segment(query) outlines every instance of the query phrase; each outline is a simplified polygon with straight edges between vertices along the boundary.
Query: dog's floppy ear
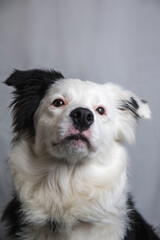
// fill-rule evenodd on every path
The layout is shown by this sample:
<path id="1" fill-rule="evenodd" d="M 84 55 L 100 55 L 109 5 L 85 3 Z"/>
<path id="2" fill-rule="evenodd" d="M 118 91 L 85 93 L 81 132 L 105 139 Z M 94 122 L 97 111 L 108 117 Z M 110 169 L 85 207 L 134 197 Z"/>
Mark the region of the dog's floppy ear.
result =
<path id="1" fill-rule="evenodd" d="M 120 87 L 116 85 L 110 84 L 110 88 L 113 94 L 112 96 L 113 96 L 115 104 L 117 111 L 115 122 L 116 122 L 116 130 L 117 128 L 116 134 L 116 138 L 117 140 L 121 140 L 125 139 L 126 140 L 130 143 L 134 142 L 135 138 L 135 127 L 138 119 L 148 119 L 152 116 L 151 115 L 150 109 L 146 101 L 140 99 L 135 95 L 131 92 L 123 89 Z"/>
<path id="2" fill-rule="evenodd" d="M 18 133 L 18 135 L 25 134 L 33 135 L 34 133 L 34 128 L 33 119 L 35 112 L 37 109 L 41 101 L 49 87 L 52 84 L 59 79 L 60 79 L 64 78 L 62 74 L 53 70 L 49 70 L 33 69 L 34 70 L 29 70 L 25 71 L 15 70 L 5 82 L 7 85 L 12 86 L 15 88 L 14 95 L 14 99 L 11 105 L 13 108 L 13 122 L 14 132 Z"/>

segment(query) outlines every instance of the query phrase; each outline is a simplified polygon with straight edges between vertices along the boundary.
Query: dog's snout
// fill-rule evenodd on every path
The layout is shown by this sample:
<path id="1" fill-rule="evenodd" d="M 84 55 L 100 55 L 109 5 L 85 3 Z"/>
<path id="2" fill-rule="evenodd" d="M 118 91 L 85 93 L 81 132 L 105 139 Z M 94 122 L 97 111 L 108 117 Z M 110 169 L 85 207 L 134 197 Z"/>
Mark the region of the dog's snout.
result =
<path id="1" fill-rule="evenodd" d="M 70 116 L 73 122 L 74 126 L 76 129 L 81 131 L 81 132 L 86 130 L 93 124 L 94 120 L 94 116 L 92 112 L 88 109 L 87 108 L 83 108 L 79 107 L 81 108 L 77 108 L 73 110 L 70 114 Z"/>

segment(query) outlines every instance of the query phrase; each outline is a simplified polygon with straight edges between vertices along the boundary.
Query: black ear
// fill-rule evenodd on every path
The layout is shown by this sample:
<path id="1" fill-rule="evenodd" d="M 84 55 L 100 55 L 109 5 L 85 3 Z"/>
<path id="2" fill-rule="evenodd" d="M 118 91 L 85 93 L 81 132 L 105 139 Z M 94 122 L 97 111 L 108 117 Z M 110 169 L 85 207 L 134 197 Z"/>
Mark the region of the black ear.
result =
<path id="1" fill-rule="evenodd" d="M 58 79 L 62 79 L 64 78 L 62 74 L 53 70 L 44 70 L 35 69 L 26 71 L 15 70 L 5 82 L 7 85 L 12 86 L 15 88 L 14 95 L 14 99 L 11 105 L 13 108 L 13 122 L 14 132 L 18 133 L 18 135 L 26 134 L 29 135 L 34 135 L 34 122 L 33 118 L 36 111 L 40 103 L 40 102 L 46 93 L 51 84 L 55 83 Z"/>

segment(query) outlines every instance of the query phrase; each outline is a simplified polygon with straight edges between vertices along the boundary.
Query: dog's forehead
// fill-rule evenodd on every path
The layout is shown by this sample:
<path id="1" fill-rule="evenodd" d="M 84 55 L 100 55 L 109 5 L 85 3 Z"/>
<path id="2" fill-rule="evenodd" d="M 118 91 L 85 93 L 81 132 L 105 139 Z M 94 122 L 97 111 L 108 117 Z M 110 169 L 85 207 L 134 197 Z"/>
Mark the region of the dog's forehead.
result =
<path id="1" fill-rule="evenodd" d="M 93 98 L 98 100 L 99 98 L 103 98 L 106 94 L 106 93 L 104 85 L 95 83 L 90 81 L 83 81 L 79 79 L 63 79 L 56 82 L 56 83 L 51 86 L 49 93 L 50 96 L 52 96 L 56 94 L 61 94 L 62 96 L 69 97 L 71 96 L 77 98 L 75 97 L 89 98 Z"/>

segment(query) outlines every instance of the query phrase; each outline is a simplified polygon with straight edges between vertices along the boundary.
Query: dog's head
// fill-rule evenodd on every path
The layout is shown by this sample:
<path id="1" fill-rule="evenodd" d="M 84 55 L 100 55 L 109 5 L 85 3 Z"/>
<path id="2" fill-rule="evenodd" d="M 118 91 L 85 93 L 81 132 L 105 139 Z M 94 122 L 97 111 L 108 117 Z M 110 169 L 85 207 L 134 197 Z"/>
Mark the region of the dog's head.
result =
<path id="1" fill-rule="evenodd" d="M 129 142 L 134 141 L 134 131 L 136 123 L 139 118 L 150 118 L 150 111 L 146 102 L 138 98 L 130 92 L 123 89 L 116 85 L 109 83 L 102 85 L 87 81 L 82 81 L 78 79 L 65 79 L 62 74 L 54 71 L 35 70 L 23 71 L 16 70 L 6 81 L 6 85 L 15 86 L 13 106 L 13 122 L 14 130 L 20 138 L 27 138 L 34 137 L 35 141 L 35 149 L 40 155 L 44 151 L 48 153 L 52 156 L 58 159 L 67 159 L 69 162 L 71 159 L 80 160 L 86 158 L 92 158 L 95 154 L 109 150 L 113 144 L 125 140 Z"/>

